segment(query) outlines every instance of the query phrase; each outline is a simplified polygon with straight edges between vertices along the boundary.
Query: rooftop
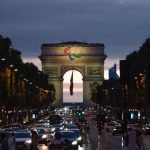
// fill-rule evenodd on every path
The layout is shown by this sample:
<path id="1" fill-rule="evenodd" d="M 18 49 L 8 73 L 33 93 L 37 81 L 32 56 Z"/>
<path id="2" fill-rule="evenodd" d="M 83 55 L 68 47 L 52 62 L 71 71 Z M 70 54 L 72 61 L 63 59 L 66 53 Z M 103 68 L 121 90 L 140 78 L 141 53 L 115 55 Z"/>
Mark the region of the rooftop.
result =
<path id="1" fill-rule="evenodd" d="M 58 46 L 59 47 L 60 46 L 61 47 L 67 45 L 78 45 L 87 47 L 88 45 L 88 47 L 93 46 L 104 47 L 104 44 L 100 43 L 89 43 L 85 42 L 73 41 L 66 41 L 68 42 L 56 43 L 46 43 L 42 44 L 41 48 L 44 47 L 51 47 L 55 46 L 53 47 Z"/>

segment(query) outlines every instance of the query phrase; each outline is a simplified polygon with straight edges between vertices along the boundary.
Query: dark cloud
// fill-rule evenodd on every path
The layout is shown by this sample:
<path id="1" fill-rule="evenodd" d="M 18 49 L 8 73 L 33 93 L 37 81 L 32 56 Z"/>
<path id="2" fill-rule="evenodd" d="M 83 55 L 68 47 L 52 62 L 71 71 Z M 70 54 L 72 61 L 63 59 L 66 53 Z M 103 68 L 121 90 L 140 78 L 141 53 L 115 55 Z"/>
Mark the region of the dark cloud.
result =
<path id="1" fill-rule="evenodd" d="M 150 23 L 150 11 L 149 7 L 150 5 L 150 1 L 146 0 L 89 0 L 23 0 L 1 0 L 0 7 L 0 34 L 11 38 L 14 47 L 19 49 L 25 57 L 29 56 L 32 57 L 40 55 L 40 47 L 42 43 L 46 43 L 66 41 L 75 40 L 80 41 L 84 40 L 88 42 L 97 42 L 104 43 L 106 48 L 106 52 L 108 57 L 117 58 L 122 58 L 129 53 L 134 50 L 138 48 L 143 41 L 150 35 L 150 29 L 149 31 Z"/>

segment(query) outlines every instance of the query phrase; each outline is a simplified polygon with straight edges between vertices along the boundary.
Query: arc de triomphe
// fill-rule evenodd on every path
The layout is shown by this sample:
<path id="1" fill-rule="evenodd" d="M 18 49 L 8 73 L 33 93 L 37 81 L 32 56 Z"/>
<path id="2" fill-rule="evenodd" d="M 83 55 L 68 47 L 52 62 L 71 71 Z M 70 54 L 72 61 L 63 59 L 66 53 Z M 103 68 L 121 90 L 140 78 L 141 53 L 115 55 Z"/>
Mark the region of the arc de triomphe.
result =
<path id="1" fill-rule="evenodd" d="M 106 56 L 104 52 L 104 44 L 96 43 L 74 42 L 61 42 L 63 43 L 42 44 L 41 49 L 41 54 L 40 58 L 42 65 L 42 71 L 46 74 L 48 74 L 48 83 L 53 84 L 56 92 L 55 95 L 55 102 L 53 103 L 60 105 L 63 103 L 63 77 L 66 72 L 70 70 L 76 70 L 78 71 L 82 74 L 83 78 L 83 102 L 86 106 L 92 103 L 91 96 L 91 92 L 97 84 L 101 85 L 103 81 L 104 77 L 104 62 L 106 58 Z"/>

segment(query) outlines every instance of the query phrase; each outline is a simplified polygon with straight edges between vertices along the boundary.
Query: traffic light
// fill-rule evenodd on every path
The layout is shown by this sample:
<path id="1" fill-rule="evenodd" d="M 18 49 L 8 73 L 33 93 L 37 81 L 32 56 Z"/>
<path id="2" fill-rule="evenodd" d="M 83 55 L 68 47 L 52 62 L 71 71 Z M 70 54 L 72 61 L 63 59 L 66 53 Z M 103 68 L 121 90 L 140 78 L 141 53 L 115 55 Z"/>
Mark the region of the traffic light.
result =
<path id="1" fill-rule="evenodd" d="M 135 116 L 134 112 L 131 112 L 131 117 L 130 115 L 131 119 L 132 120 L 133 120 Z"/>
<path id="2" fill-rule="evenodd" d="M 77 116 L 81 116 L 84 115 L 84 111 L 77 111 L 76 114 Z"/>

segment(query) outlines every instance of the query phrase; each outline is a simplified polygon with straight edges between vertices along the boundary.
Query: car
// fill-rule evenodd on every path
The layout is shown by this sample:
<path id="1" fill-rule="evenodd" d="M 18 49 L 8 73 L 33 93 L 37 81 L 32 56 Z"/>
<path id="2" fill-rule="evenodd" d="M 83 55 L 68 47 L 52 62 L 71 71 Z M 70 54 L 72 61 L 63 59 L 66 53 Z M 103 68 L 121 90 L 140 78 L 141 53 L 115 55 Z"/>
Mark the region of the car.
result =
<path id="1" fill-rule="evenodd" d="M 113 135 L 123 134 L 123 129 L 121 125 L 117 125 L 113 128 L 112 132 L 112 136 Z"/>
<path id="2" fill-rule="evenodd" d="M 58 115 L 52 114 L 51 116 L 50 114 L 49 121 L 50 125 L 59 124 L 61 124 L 63 121 L 62 117 Z"/>
<path id="3" fill-rule="evenodd" d="M 78 143 L 78 145 L 82 146 L 83 142 L 83 140 L 79 129 L 75 128 L 69 128 L 71 129 L 67 129 L 67 131 L 73 131 L 76 135 Z"/>
<path id="4" fill-rule="evenodd" d="M 36 131 L 38 134 L 38 136 L 39 140 L 38 140 L 40 144 L 45 144 L 46 146 L 48 141 L 49 141 L 47 133 L 45 128 L 39 128 L 41 127 L 37 128 L 36 127 L 34 128 L 29 129 L 32 131 Z"/>
<path id="5" fill-rule="evenodd" d="M 57 131 L 59 131 L 64 129 L 64 126 L 60 124 L 54 124 L 52 130 L 52 132 Z"/>
<path id="6" fill-rule="evenodd" d="M 71 118 L 69 117 L 65 118 L 64 119 L 63 124 L 69 124 L 73 123 L 72 116 Z"/>
<path id="7" fill-rule="evenodd" d="M 150 134 L 150 124 L 147 124 L 142 127 L 142 132 L 145 134 Z"/>
<path id="8" fill-rule="evenodd" d="M 78 139 L 74 131 L 60 131 L 61 135 L 61 138 L 64 142 L 64 144 L 67 140 L 67 146 L 68 146 L 70 150 L 78 150 Z"/>
<path id="9" fill-rule="evenodd" d="M 115 122 L 109 122 L 111 123 L 106 123 L 104 129 L 105 127 L 106 132 L 112 132 L 113 128 L 117 125 Z"/>
<path id="10" fill-rule="evenodd" d="M 78 129 L 78 126 L 76 124 L 70 123 L 72 124 L 67 124 L 65 125 L 65 129 Z"/>
<path id="11" fill-rule="evenodd" d="M 32 135 L 30 131 L 28 130 L 29 131 L 25 130 L 18 130 L 16 131 L 15 132 L 15 138 L 16 146 L 16 150 L 23 150 L 21 149 L 25 150 L 23 149 L 27 150 L 30 150 L 31 142 L 32 144 L 31 135 Z"/>
<path id="12" fill-rule="evenodd" d="M 128 131 L 134 130 L 138 130 L 141 131 L 142 130 L 142 126 L 139 124 L 128 124 L 127 127 Z"/>

